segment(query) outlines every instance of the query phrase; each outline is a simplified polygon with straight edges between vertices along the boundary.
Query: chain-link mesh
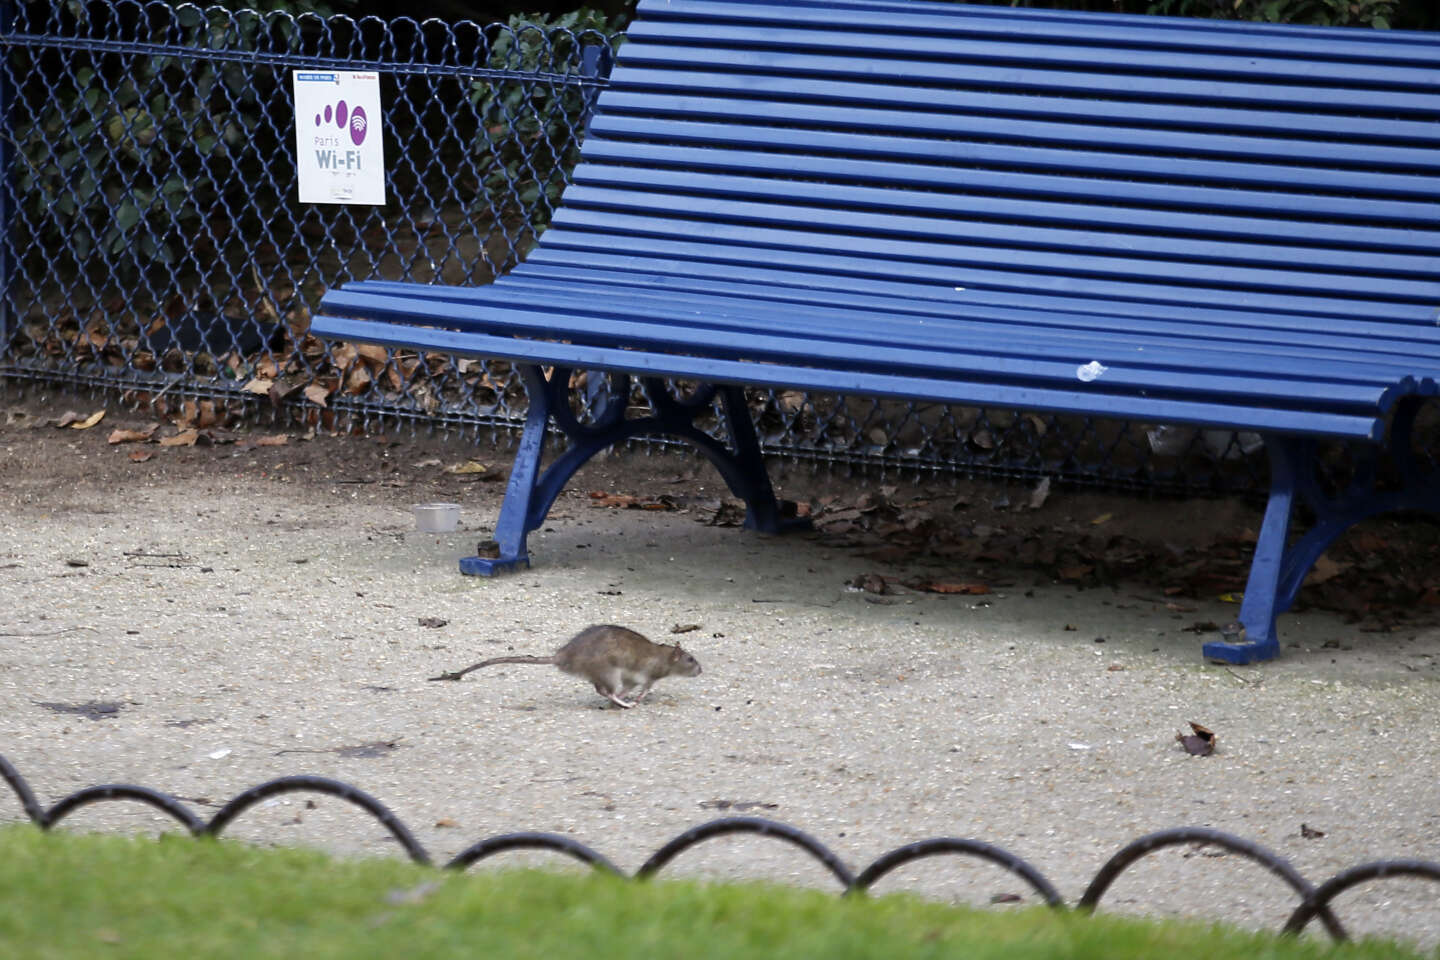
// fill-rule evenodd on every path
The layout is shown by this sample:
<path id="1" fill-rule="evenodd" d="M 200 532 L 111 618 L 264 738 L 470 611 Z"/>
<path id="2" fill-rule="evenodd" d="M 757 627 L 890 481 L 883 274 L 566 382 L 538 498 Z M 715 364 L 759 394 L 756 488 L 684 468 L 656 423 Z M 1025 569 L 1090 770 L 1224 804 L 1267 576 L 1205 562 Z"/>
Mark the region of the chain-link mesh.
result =
<path id="1" fill-rule="evenodd" d="M 506 363 L 356 345 L 328 346 L 306 335 L 310 311 L 330 285 L 370 278 L 485 284 L 521 259 L 548 222 L 578 154 L 583 117 L 605 80 L 583 68 L 586 47 L 613 48 L 621 38 L 604 21 L 563 27 L 260 13 L 131 0 L 4 4 L 5 210 L 4 268 L 7 280 L 0 374 L 14 380 L 48 380 L 110 389 L 162 416 L 200 400 L 221 420 L 267 411 L 330 430 L 396 421 L 452 427 L 519 426 L 525 409 L 524 390 Z M 790 392 L 755 391 L 752 406 L 766 450 L 838 461 L 1189 490 L 1253 486 L 1265 469 L 1256 439 L 1224 432 Z M 381 74 L 388 202 L 384 207 L 298 204 L 290 70 L 317 67 L 372 70 Z"/>

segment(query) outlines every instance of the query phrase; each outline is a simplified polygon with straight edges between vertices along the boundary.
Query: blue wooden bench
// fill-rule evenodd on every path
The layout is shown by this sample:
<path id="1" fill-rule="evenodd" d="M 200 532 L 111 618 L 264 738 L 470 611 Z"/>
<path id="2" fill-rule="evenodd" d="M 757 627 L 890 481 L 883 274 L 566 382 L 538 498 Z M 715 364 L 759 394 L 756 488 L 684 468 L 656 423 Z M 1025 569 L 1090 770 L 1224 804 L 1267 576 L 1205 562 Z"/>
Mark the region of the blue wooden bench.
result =
<path id="1" fill-rule="evenodd" d="M 515 360 L 529 392 L 529 413 L 496 532 L 500 556 L 462 560 L 466 572 L 488 573 L 528 561 L 526 543 L 571 474 L 596 451 L 638 435 L 662 433 L 694 441 L 748 506 L 747 526 L 772 533 L 788 527 L 770 487 L 741 389 L 750 385 L 1229 428 L 1263 434 L 1271 462 L 1271 492 L 1240 616 L 1245 634 L 1205 645 L 1205 656 L 1239 664 L 1277 655 L 1276 621 L 1325 547 L 1352 523 L 1381 511 L 1440 508 L 1440 490 L 1411 459 L 1412 425 L 1440 370 L 1440 36 L 884 0 L 644 0 L 590 124 L 579 167 L 542 242 L 515 271 L 479 289 L 362 281 L 328 293 L 311 331 L 323 337 Z M 607 370 L 624 382 L 596 422 L 580 424 L 570 410 L 569 385 L 573 369 Z M 1365 454 L 1353 489 L 1328 497 L 1316 477 L 1318 442 L 1353 441 Z M 724 444 L 694 426 L 717 396 L 729 422 Z M 626 418 L 630 376 L 649 390 L 654 416 Z M 571 446 L 540 471 L 548 424 L 568 434 Z M 1370 462 L 1388 452 L 1405 483 L 1380 488 Z M 678 400 L 663 384 L 671 376 L 709 384 L 697 396 Z M 1315 515 L 1304 536 L 1291 536 L 1292 517 L 1302 503 Z"/>

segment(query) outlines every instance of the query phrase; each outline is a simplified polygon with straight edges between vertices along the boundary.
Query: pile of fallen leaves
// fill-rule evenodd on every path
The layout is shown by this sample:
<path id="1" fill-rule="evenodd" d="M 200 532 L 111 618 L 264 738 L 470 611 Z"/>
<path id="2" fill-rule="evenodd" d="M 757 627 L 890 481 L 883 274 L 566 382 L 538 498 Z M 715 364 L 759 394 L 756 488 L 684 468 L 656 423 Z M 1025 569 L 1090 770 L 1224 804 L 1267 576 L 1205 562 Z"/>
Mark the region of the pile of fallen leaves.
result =
<path id="1" fill-rule="evenodd" d="M 794 515 L 810 517 L 819 540 L 827 546 L 846 548 L 877 566 L 849 577 L 851 586 L 879 595 L 907 591 L 978 597 L 1026 580 L 1072 584 L 1079 588 L 1139 588 L 1158 595 L 1174 613 L 1195 612 L 1194 600 L 1241 601 L 1257 536 L 1251 529 L 1220 535 L 1199 546 L 1167 543 L 1164 529 L 1144 538 L 1112 532 L 1112 513 L 1058 523 L 1039 512 L 1050 492 L 1044 481 L 1020 504 L 974 504 L 967 496 L 898 498 L 896 487 L 886 485 L 852 497 L 829 495 L 792 505 Z M 1396 631 L 1440 622 L 1440 526 L 1419 520 L 1365 525 L 1349 531 L 1323 555 L 1308 574 L 1296 606 L 1333 610 L 1364 631 Z M 745 506 L 739 499 L 704 500 L 675 496 L 647 497 L 596 491 L 590 494 L 592 506 L 652 510 L 687 509 L 709 525 L 737 526 L 744 522 Z M 1220 629 L 1215 623 L 1196 622 L 1196 632 Z"/>
<path id="2" fill-rule="evenodd" d="M 1204 598 L 1238 603 L 1242 598 L 1257 536 L 1252 529 L 1220 536 L 1201 546 L 1166 543 L 1163 529 L 1144 539 L 1106 531 L 1113 515 L 1106 513 L 1079 522 L 1036 522 L 1034 500 L 1005 510 L 975 509 L 967 498 L 895 500 L 895 487 L 882 487 L 850 501 L 831 495 L 812 505 L 813 522 L 823 538 L 854 548 L 860 555 L 879 564 L 937 569 L 938 573 L 893 575 L 875 572 L 858 575 L 854 584 L 872 592 L 887 592 L 895 586 L 927 592 L 976 595 L 1013 584 L 1025 574 L 1080 587 L 1140 586 L 1162 594 L 1177 613 L 1194 611 L 1183 600 Z M 1440 622 L 1440 528 L 1428 521 L 1386 524 L 1384 534 L 1363 527 L 1349 531 L 1322 556 L 1307 576 L 1297 604 L 1335 611 L 1364 630 L 1384 631 Z"/>
<path id="3" fill-rule="evenodd" d="M 139 447 L 152 445 L 164 448 L 224 445 L 235 442 L 236 436 L 227 428 L 233 424 L 236 414 L 213 400 L 185 400 L 173 405 L 169 431 L 159 419 L 140 428 L 118 427 L 108 432 L 107 441 L 111 446 L 132 445 Z M 72 410 L 50 421 L 50 425 L 58 429 L 89 430 L 101 424 L 108 412 L 103 408 L 84 416 Z M 283 446 L 289 442 L 288 434 L 247 435 L 247 443 L 254 446 Z M 153 451 L 141 448 L 130 451 L 129 460 L 139 463 L 149 460 L 154 456 Z"/>

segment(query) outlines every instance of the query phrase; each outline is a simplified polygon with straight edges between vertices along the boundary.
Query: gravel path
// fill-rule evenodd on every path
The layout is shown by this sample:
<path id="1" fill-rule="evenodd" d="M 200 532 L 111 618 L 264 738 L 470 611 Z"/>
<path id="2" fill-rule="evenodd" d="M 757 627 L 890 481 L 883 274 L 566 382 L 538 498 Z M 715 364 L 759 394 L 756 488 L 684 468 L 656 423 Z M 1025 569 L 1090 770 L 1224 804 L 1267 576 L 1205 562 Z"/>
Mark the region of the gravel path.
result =
<path id="1" fill-rule="evenodd" d="M 1440 630 L 1365 636 L 1323 612 L 1285 617 L 1286 656 L 1262 667 L 1226 668 L 1202 663 L 1191 621 L 1234 617 L 1220 602 L 1180 615 L 1140 589 L 1090 590 L 1026 580 L 982 598 L 912 594 L 878 598 L 846 588 L 846 580 L 876 565 L 804 535 L 778 539 L 702 524 L 692 512 L 595 509 L 582 491 L 655 489 L 691 465 L 682 459 L 614 458 L 585 473 L 532 542 L 534 569 L 492 581 L 459 576 L 454 562 L 492 527 L 503 486 L 459 483 L 437 469 L 475 450 L 455 441 L 350 439 L 165 451 L 138 465 L 93 431 L 30 429 L 16 416 L 0 433 L 0 749 L 48 804 L 87 784 L 131 781 L 176 794 L 205 818 L 238 791 L 274 776 L 306 772 L 345 779 L 388 804 L 440 860 L 489 835 L 523 829 L 569 833 L 631 871 L 672 835 L 714 817 L 746 812 L 804 828 L 858 870 L 888 848 L 933 835 L 980 837 L 1028 859 L 1073 903 L 1105 860 L 1135 836 L 1173 826 L 1215 826 L 1285 855 L 1312 883 L 1376 857 L 1440 858 Z M 1185 912 L 1277 929 L 1296 902 L 1281 883 L 1241 857 L 1185 846 L 1146 858 L 1118 881 L 1101 907 L 1147 913 Z M 583 625 L 619 622 L 668 643 L 673 625 L 699 625 L 679 638 L 706 668 L 700 678 L 663 680 L 637 710 L 611 708 L 584 683 L 545 666 L 496 666 L 449 684 L 424 679 L 502 653 L 549 653 Z M 384 831 L 338 800 L 293 793 L 243 815 L 226 834 L 269 844 L 314 844 L 349 853 L 395 853 Z M 1440 944 L 1435 885 L 1387 880 L 1341 897 L 1337 911 L 1353 932 L 1380 931 Z M 682 854 L 675 871 L 833 885 L 823 868 L 772 840 L 733 837 Z M 1029 890 L 995 868 L 936 858 L 906 867 L 876 887 L 978 902 Z M 121 802 L 76 812 L 69 828 L 135 831 L 165 826 L 148 808 Z M 463 502 L 461 532 L 418 535 L 407 508 L 439 495 Z M 1218 733 L 1215 756 L 1189 757 L 1173 739 L 1193 719 Z M 1203 524 L 1210 503 L 1160 507 Z M 0 822 L 21 819 L 18 804 L 0 800 Z M 801 475 L 784 482 L 791 496 L 811 482 Z"/>

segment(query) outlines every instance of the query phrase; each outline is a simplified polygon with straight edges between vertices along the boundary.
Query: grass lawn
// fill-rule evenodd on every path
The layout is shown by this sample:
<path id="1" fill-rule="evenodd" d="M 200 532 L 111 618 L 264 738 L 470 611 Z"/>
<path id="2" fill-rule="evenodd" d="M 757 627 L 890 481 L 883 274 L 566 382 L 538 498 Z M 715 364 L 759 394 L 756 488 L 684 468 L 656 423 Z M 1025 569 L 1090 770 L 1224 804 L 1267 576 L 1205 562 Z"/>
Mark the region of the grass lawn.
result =
<path id="1" fill-rule="evenodd" d="M 632 957 L 737 958 L 961 957 L 1003 960 L 1163 958 L 1400 958 L 1421 956 L 1391 943 L 1371 942 L 1333 947 L 1318 939 L 1285 939 L 1190 923 L 1159 923 L 1031 909 L 983 911 L 959 909 L 902 895 L 846 900 L 829 893 L 755 884 L 720 885 L 668 880 L 637 884 L 603 875 L 497 870 L 460 874 L 419 867 L 398 859 L 335 859 L 314 850 L 271 850 L 173 835 L 156 838 L 43 833 L 26 823 L 0 829 L 0 956 L 12 960 L 88 957 L 181 958 L 449 958 L 474 957 L 597 958 Z"/>

